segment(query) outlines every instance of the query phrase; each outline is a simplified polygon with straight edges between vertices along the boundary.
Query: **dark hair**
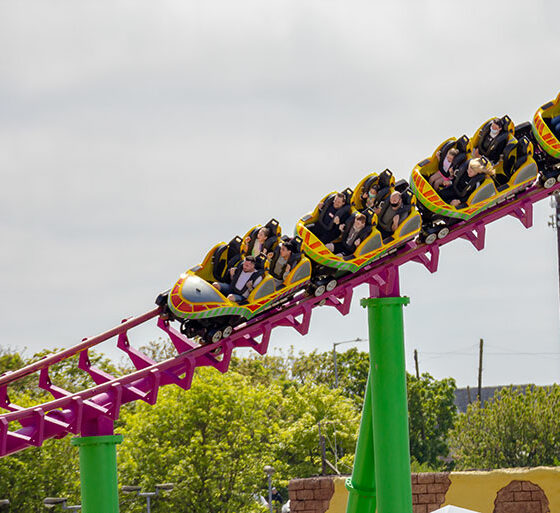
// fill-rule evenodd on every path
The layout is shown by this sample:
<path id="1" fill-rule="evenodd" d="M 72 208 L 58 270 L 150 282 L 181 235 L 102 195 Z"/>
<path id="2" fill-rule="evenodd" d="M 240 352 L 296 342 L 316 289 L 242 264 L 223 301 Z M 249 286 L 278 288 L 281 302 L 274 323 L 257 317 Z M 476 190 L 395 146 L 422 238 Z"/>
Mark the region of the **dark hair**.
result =
<path id="1" fill-rule="evenodd" d="M 491 124 L 495 124 L 502 128 L 504 127 L 504 123 L 503 119 L 499 118 L 496 118 L 492 120 Z"/>
<path id="2" fill-rule="evenodd" d="M 245 257 L 245 261 L 256 263 L 256 260 L 254 256 L 250 255 L 249 255 Z"/>
<path id="3" fill-rule="evenodd" d="M 293 243 L 290 241 L 286 242 L 281 245 L 287 249 L 285 250 L 291 251 L 289 252 L 294 252 L 295 249 Z"/>
<path id="4" fill-rule="evenodd" d="M 355 220 L 358 221 L 363 222 L 365 223 L 367 218 L 366 217 L 364 214 L 360 213 L 356 215 Z"/>
<path id="5" fill-rule="evenodd" d="M 340 198 L 346 203 L 346 198 L 345 194 L 341 193 L 337 193 L 336 192 L 335 197 L 339 197 Z"/>

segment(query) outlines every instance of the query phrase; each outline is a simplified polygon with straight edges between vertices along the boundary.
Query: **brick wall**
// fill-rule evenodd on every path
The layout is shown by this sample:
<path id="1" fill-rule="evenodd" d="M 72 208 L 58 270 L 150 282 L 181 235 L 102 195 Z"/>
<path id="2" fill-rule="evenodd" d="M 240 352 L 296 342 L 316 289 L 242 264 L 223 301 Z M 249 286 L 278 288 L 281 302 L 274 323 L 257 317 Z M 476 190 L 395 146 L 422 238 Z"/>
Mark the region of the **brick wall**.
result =
<path id="1" fill-rule="evenodd" d="M 289 486 L 290 509 L 291 513 L 325 513 L 329 507 L 330 500 L 334 492 L 334 485 L 332 476 L 303 479 L 297 479 L 290 481 Z"/>
<path id="2" fill-rule="evenodd" d="M 541 482 L 549 491 L 551 482 L 554 489 L 558 488 L 558 474 L 553 472 L 549 477 L 550 481 L 548 486 L 541 475 L 541 479 L 533 470 L 534 481 L 522 477 L 524 470 L 520 470 L 515 473 L 508 472 L 498 473 L 473 472 L 467 473 L 431 473 L 411 474 L 412 487 L 413 513 L 429 513 L 443 506 L 446 501 L 446 497 L 454 480 L 453 486 L 457 486 L 457 479 L 473 479 L 472 482 L 462 482 L 458 490 L 467 495 L 462 500 L 455 497 L 450 503 L 485 513 L 550 513 L 553 494 L 548 497 L 543 489 L 536 483 Z M 344 479 L 336 476 L 327 476 L 314 478 L 292 480 L 289 485 L 291 513 L 345 513 L 347 492 L 344 487 Z M 469 497 L 481 495 L 486 487 L 490 499 L 486 506 L 475 507 L 465 503 Z M 558 497 L 554 496 L 554 500 L 558 503 Z M 530 470 L 524 469 L 530 474 Z"/>
<path id="3" fill-rule="evenodd" d="M 329 508 L 329 503 L 334 491 L 333 475 L 324 477 L 292 480 L 289 485 L 290 508 L 292 513 L 325 513 Z M 448 473 L 427 473 L 425 474 L 412 474 L 413 513 L 428 513 L 439 508 L 445 499 L 445 494 L 450 484 Z"/>
<path id="4" fill-rule="evenodd" d="M 514 480 L 508 485 L 500 490 L 497 495 L 494 505 L 494 513 L 549 513 L 549 502 L 543 490 L 537 485 L 528 481 Z"/>
<path id="5" fill-rule="evenodd" d="M 419 474 L 412 474 L 411 478 L 412 486 L 412 491 L 413 513 L 429 513 L 441 507 L 445 500 L 445 495 L 450 485 L 449 473 L 421 473 Z"/>

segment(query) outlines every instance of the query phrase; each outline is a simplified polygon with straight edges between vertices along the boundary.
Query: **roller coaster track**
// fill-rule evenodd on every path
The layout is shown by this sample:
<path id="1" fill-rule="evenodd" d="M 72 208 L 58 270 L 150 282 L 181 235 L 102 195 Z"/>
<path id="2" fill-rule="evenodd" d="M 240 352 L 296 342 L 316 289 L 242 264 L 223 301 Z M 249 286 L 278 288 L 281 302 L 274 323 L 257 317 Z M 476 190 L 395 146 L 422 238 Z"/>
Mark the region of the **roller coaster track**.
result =
<path id="1" fill-rule="evenodd" d="M 432 273 L 437 271 L 441 246 L 459 238 L 469 240 L 478 251 L 484 249 L 486 225 L 506 216 L 512 216 L 520 220 L 526 229 L 532 226 L 533 204 L 560 189 L 560 183 L 548 189 L 534 186 L 480 214 L 467 222 L 457 223 L 446 237 L 430 245 L 410 241 L 390 254 L 355 273 L 342 278 L 335 289 L 318 297 L 299 294 L 287 302 L 236 328 L 230 336 L 217 343 L 202 346 L 186 337 L 174 328 L 172 324 L 159 316 L 161 308 L 155 308 L 137 317 L 126 319 L 118 326 L 97 336 L 83 339 L 81 343 L 15 371 L 0 376 L 0 407 L 8 411 L 0 416 L 0 458 L 33 446 L 41 446 L 46 439 L 61 438 L 70 433 L 83 436 L 107 435 L 113 433 L 113 425 L 123 404 L 141 399 L 151 405 L 156 404 L 159 389 L 165 385 L 174 384 L 186 390 L 190 388 L 196 367 L 210 366 L 225 374 L 228 370 L 233 348 L 248 347 L 264 355 L 267 351 L 272 330 L 281 326 L 292 327 L 303 336 L 308 332 L 313 309 L 318 306 L 334 307 L 342 316 L 349 313 L 354 287 L 368 283 L 371 298 L 398 293 L 398 271 L 400 266 L 411 261 L 422 264 Z M 156 362 L 129 344 L 128 331 L 153 320 L 168 335 L 178 355 L 162 362 Z M 135 368 L 133 372 L 124 376 L 115 377 L 93 366 L 88 355 L 89 349 L 116 337 L 116 347 L 127 355 Z M 78 368 L 90 375 L 96 386 L 73 393 L 56 386 L 49 377 L 49 369 L 54 365 L 78 354 Z M 39 373 L 39 387 L 52 395 L 54 400 L 25 409 L 9 401 L 8 387 L 31 375 Z"/>

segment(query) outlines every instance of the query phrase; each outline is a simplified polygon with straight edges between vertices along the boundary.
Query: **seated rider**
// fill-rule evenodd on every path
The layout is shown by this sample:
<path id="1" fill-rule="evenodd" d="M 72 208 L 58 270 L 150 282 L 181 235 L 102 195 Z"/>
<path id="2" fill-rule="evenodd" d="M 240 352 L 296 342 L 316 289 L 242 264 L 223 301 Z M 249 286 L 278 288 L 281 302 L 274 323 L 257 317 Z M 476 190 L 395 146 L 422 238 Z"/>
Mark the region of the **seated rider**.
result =
<path id="1" fill-rule="evenodd" d="M 466 202 L 471 193 L 482 183 L 487 176 L 494 176 L 495 172 L 493 168 L 487 160 L 483 158 L 474 158 L 466 161 L 462 164 L 457 172 L 452 184 L 444 189 L 441 189 L 438 193 L 442 199 L 453 206 L 458 206 L 462 203 Z"/>
<path id="2" fill-rule="evenodd" d="M 362 242 L 366 238 L 371 234 L 372 228 L 366 225 L 367 218 L 364 214 L 360 213 L 355 215 L 354 222 L 343 230 L 341 241 L 339 242 L 326 244 L 326 248 L 339 256 L 348 256 L 354 254 L 355 250 Z"/>
<path id="3" fill-rule="evenodd" d="M 485 156 L 492 164 L 496 164 L 500 159 L 508 140 L 507 127 L 504 127 L 504 120 L 497 118 L 495 118 L 484 126 L 481 131 L 477 145 L 472 154 L 476 157 Z"/>
<path id="4" fill-rule="evenodd" d="M 246 244 L 247 244 L 249 253 L 256 258 L 261 253 L 268 257 L 273 256 L 266 246 L 266 242 L 270 235 L 270 229 L 266 227 L 263 227 L 259 229 L 256 237 L 252 243 L 250 235 L 244 239 Z"/>
<path id="5" fill-rule="evenodd" d="M 246 299 L 255 287 L 262 279 L 262 272 L 255 269 L 256 261 L 255 257 L 250 255 L 244 258 L 242 264 L 228 270 L 231 277 L 231 283 L 215 282 L 212 285 L 231 301 L 240 302 Z"/>
<path id="6" fill-rule="evenodd" d="M 370 208 L 374 208 L 379 200 L 377 200 L 378 196 L 379 186 L 376 182 L 370 185 L 368 191 L 364 190 L 361 197 L 362 201 L 363 209 Z"/>
<path id="7" fill-rule="evenodd" d="M 549 121 L 549 125 L 556 138 L 560 140 L 560 115 L 558 115 L 554 117 Z"/>
<path id="8" fill-rule="evenodd" d="M 436 155 L 439 161 L 438 170 L 429 177 L 429 184 L 437 191 L 440 187 L 450 185 L 454 176 L 456 169 L 454 166 L 454 162 L 461 152 L 456 148 L 451 148 L 444 154 L 443 159 L 439 150 Z"/>
<path id="9" fill-rule="evenodd" d="M 350 206 L 346 204 L 346 196 L 340 192 L 331 197 L 324 202 L 319 204 L 319 216 L 317 222 L 307 227 L 313 233 L 325 244 L 331 242 L 340 236 L 340 227 L 350 215 Z"/>
<path id="10" fill-rule="evenodd" d="M 269 273 L 273 277 L 276 288 L 280 287 L 291 271 L 291 264 L 292 256 L 296 253 L 296 249 L 292 240 L 280 244 L 279 250 L 276 250 L 274 255 L 271 260 L 270 264 Z"/>
<path id="11" fill-rule="evenodd" d="M 407 209 L 403 204 L 402 197 L 399 192 L 393 192 L 390 196 L 389 201 L 384 203 L 378 208 L 375 211 L 378 217 L 378 222 L 377 226 L 383 240 L 393 234 L 400 224 L 407 216 Z"/>

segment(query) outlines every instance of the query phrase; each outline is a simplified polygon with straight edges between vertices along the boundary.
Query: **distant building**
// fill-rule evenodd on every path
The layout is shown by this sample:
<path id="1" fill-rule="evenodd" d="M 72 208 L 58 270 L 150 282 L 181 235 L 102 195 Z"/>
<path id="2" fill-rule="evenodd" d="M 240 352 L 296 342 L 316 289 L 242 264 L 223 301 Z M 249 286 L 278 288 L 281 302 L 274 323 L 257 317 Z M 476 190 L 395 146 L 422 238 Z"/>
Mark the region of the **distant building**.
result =
<path id="1" fill-rule="evenodd" d="M 463 413 L 466 412 L 469 401 L 469 393 L 467 388 L 458 388 L 455 392 L 455 398 L 454 403 L 458 411 Z M 482 387 L 481 391 L 482 399 L 482 404 L 492 398 L 497 391 L 511 385 L 499 385 L 501 386 L 486 387 Z M 470 388 L 470 402 L 476 401 L 477 397 L 478 387 L 476 386 Z M 529 385 L 512 385 L 515 387 L 520 387 L 524 389 Z"/>

